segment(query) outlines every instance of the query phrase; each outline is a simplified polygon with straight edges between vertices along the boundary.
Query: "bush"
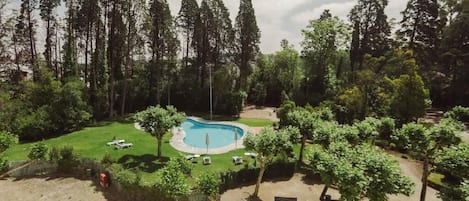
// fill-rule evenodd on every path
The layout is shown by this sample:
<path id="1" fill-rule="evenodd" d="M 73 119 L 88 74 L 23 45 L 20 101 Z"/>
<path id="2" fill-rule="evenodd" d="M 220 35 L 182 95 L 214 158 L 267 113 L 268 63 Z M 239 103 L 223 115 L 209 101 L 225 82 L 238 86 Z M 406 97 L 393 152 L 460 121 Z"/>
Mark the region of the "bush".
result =
<path id="1" fill-rule="evenodd" d="M 179 170 L 186 175 L 191 175 L 191 173 L 194 167 L 194 164 L 193 164 L 187 160 L 182 156 L 174 158 L 171 158 L 171 159 L 167 164 L 166 166 L 171 169 L 175 169 Z"/>
<path id="2" fill-rule="evenodd" d="M 50 149 L 49 154 L 49 160 L 53 162 L 57 162 L 60 158 L 60 150 L 56 147 L 54 146 Z"/>
<path id="3" fill-rule="evenodd" d="M 111 154 L 110 154 L 107 152 L 106 152 L 101 161 L 101 165 L 102 164 L 106 167 L 108 167 L 112 165 L 112 164 L 116 162 L 116 160 L 112 158 Z"/>
<path id="4" fill-rule="evenodd" d="M 219 192 L 220 179 L 219 179 L 218 175 L 217 175 L 213 173 L 207 173 L 207 172 L 198 177 L 196 181 L 197 191 L 205 195 L 209 196 L 213 196 L 218 194 Z"/>
<path id="5" fill-rule="evenodd" d="M 14 135 L 7 131 L 0 131 L 0 153 L 4 151 L 10 147 L 12 145 L 18 143 L 18 136 Z"/>
<path id="6" fill-rule="evenodd" d="M 0 173 L 6 172 L 9 168 L 9 165 L 8 160 L 4 159 L 1 155 L 0 157 Z"/>
<path id="7" fill-rule="evenodd" d="M 233 92 L 225 94 L 222 98 L 223 102 L 219 104 L 220 105 L 216 108 L 220 113 L 230 115 L 239 115 L 242 110 L 244 106 L 245 101 L 247 97 L 247 96 L 246 92 L 242 91 L 238 92 Z"/>
<path id="8" fill-rule="evenodd" d="M 28 155 L 28 158 L 31 160 L 45 160 L 48 152 L 48 147 L 43 143 L 36 143 L 38 144 L 34 144 L 30 151 Z"/>
<path id="9" fill-rule="evenodd" d="M 469 119 L 469 108 L 467 107 L 457 106 L 448 111 L 444 114 L 444 118 L 448 118 L 460 121 L 467 120 Z"/>
<path id="10" fill-rule="evenodd" d="M 74 147 L 69 146 L 65 146 L 61 149 L 60 150 L 60 158 L 58 161 L 58 169 L 60 172 L 69 173 L 73 172 L 74 168 L 76 168 L 80 163 L 80 162 L 77 155 L 74 153 L 73 148 Z"/>

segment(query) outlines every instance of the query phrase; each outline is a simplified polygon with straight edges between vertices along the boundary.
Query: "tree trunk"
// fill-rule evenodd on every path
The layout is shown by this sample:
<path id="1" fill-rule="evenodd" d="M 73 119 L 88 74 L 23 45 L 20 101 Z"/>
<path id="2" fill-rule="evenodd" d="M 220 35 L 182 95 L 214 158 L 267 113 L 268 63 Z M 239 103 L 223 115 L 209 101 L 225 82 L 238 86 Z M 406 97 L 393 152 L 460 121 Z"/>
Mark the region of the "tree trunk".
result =
<path id="1" fill-rule="evenodd" d="M 160 160 L 162 155 L 162 153 L 161 155 L 162 137 L 163 136 L 157 138 L 157 156 Z"/>
<path id="2" fill-rule="evenodd" d="M 266 166 L 266 162 L 265 159 L 261 159 L 260 162 L 260 170 L 257 181 L 255 188 L 255 190 L 253 194 L 254 197 L 258 197 L 259 190 L 265 170 Z M 258 156 L 261 157 L 263 156 Z"/>
<path id="3" fill-rule="evenodd" d="M 306 140 L 307 138 L 305 137 L 307 137 L 306 134 L 303 134 L 302 138 L 300 151 L 299 156 L 298 162 L 301 163 L 303 162 L 304 148 L 305 148 Z"/>
<path id="4" fill-rule="evenodd" d="M 329 187 L 326 183 L 321 193 L 320 198 L 321 201 L 325 200 L 325 197 Z"/>
<path id="5" fill-rule="evenodd" d="M 422 182 L 422 187 L 420 197 L 420 201 L 425 201 L 426 196 L 426 192 L 428 184 L 428 176 L 429 162 L 427 157 L 425 157 L 423 165 Z"/>

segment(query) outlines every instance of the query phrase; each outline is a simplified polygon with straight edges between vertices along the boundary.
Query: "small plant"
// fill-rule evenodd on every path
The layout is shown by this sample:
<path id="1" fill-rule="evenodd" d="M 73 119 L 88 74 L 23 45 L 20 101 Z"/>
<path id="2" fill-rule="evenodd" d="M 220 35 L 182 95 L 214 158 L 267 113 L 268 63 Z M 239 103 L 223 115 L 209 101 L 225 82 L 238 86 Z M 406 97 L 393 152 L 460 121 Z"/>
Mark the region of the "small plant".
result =
<path id="1" fill-rule="evenodd" d="M 48 147 L 43 143 L 38 143 L 33 146 L 28 155 L 28 158 L 31 160 L 45 160 L 48 152 Z"/>
<path id="2" fill-rule="evenodd" d="M 60 160 L 60 152 L 59 154 L 60 150 L 57 147 L 53 146 L 49 151 L 49 160 L 53 162 L 58 162 L 56 161 Z"/>
<path id="3" fill-rule="evenodd" d="M 0 173 L 2 173 L 8 170 L 9 167 L 8 160 L 7 160 L 0 156 Z"/>
<path id="4" fill-rule="evenodd" d="M 105 155 L 104 154 L 102 161 L 101 159 L 101 163 L 106 167 L 110 167 L 109 166 L 116 162 L 115 159 L 112 158 L 111 153 L 110 155 L 107 151 Z"/>
<path id="5" fill-rule="evenodd" d="M 18 136 L 15 135 L 10 133 L 7 131 L 0 131 L 0 153 L 4 151 L 10 147 L 11 145 L 19 143 L 18 142 Z"/>
<path id="6" fill-rule="evenodd" d="M 73 147 L 69 146 L 64 146 L 64 147 L 60 149 L 60 158 L 58 162 L 58 170 L 65 173 L 69 173 L 74 170 L 72 169 L 79 165 L 79 161 L 77 156 L 74 154 Z"/>

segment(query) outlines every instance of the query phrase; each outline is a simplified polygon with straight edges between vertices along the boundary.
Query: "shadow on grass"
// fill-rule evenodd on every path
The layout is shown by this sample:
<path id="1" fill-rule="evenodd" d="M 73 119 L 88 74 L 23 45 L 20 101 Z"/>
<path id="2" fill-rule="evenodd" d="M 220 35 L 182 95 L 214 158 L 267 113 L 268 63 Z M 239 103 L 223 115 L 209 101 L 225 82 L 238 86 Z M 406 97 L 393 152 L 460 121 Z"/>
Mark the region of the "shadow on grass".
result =
<path id="1" fill-rule="evenodd" d="M 170 158 L 168 157 L 163 157 L 159 159 L 157 156 L 149 154 L 146 154 L 142 155 L 125 155 L 118 159 L 117 162 L 127 169 L 138 169 L 144 172 L 151 173 L 152 173 L 164 167 L 167 162 L 168 162 Z"/>

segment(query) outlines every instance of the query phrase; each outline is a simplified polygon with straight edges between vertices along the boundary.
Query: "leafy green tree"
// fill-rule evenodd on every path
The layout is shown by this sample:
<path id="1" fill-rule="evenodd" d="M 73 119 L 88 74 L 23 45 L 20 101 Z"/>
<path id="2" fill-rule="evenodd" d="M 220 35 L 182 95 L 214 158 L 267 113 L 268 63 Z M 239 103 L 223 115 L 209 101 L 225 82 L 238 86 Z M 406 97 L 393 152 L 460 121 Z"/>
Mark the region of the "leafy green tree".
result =
<path id="1" fill-rule="evenodd" d="M 247 150 L 254 151 L 258 154 L 257 159 L 260 169 L 255 189 L 253 196 L 257 198 L 261 182 L 268 163 L 270 161 L 278 154 L 292 149 L 291 136 L 299 136 L 299 131 L 295 128 L 288 128 L 277 131 L 267 129 L 263 129 L 260 133 L 256 135 L 248 134 L 243 143 Z"/>
<path id="2" fill-rule="evenodd" d="M 314 114 L 308 111 L 304 110 L 296 110 L 289 112 L 287 115 L 289 125 L 293 126 L 299 129 L 301 136 L 301 141 L 300 139 L 301 146 L 299 155 L 298 162 L 301 163 L 303 162 L 304 148 L 305 150 L 306 140 L 313 134 L 315 127 L 316 121 L 319 121 Z"/>
<path id="3" fill-rule="evenodd" d="M 392 102 L 392 112 L 395 117 L 403 122 L 409 122 L 417 119 L 425 114 L 425 109 L 429 107 L 427 100 L 429 99 L 429 91 L 425 87 L 424 83 L 421 77 L 417 73 L 412 75 L 402 75 L 397 79 L 393 81 L 395 91 Z"/>
<path id="4" fill-rule="evenodd" d="M 63 47 L 63 57 L 62 74 L 62 78 L 75 77 L 79 77 L 78 62 L 77 37 L 76 31 L 77 29 L 76 25 L 77 13 L 77 7 L 75 0 L 67 0 L 65 3 L 67 8 L 66 21 L 66 28 L 64 36 L 65 40 Z"/>
<path id="5" fill-rule="evenodd" d="M 287 40 L 282 40 L 281 44 L 282 46 L 282 50 L 275 53 L 273 57 L 274 63 L 273 61 L 274 73 L 280 85 L 280 91 L 284 91 L 288 97 L 293 97 L 294 92 L 299 88 L 302 80 L 301 61 L 298 52 L 291 46 Z"/>
<path id="6" fill-rule="evenodd" d="M 449 200 L 466 200 L 469 196 L 469 192 L 463 188 L 467 188 L 467 184 L 465 184 L 465 180 L 469 179 L 469 144 L 460 144 L 460 145 L 442 149 L 436 153 L 434 164 L 435 170 L 445 174 L 445 178 L 443 181 L 445 185 L 439 194 L 443 201 Z"/>
<path id="7" fill-rule="evenodd" d="M 185 119 L 185 114 L 179 112 L 172 106 L 168 106 L 164 109 L 158 105 L 156 106 L 150 106 L 145 110 L 138 113 L 134 115 L 136 121 L 144 130 L 146 132 L 157 138 L 158 143 L 157 150 L 157 154 L 158 158 L 161 158 L 161 154 L 162 138 L 172 127 L 180 125 Z"/>
<path id="8" fill-rule="evenodd" d="M 37 143 L 35 144 L 34 144 L 30 151 L 28 155 L 28 158 L 31 160 L 46 160 L 47 155 L 48 151 L 48 147 L 43 143 Z"/>
<path id="9" fill-rule="evenodd" d="M 336 75 L 340 64 L 336 61 L 340 59 L 340 55 L 339 50 L 346 49 L 350 35 L 349 26 L 337 17 L 329 17 L 329 10 L 325 10 L 319 19 L 310 21 L 308 26 L 301 31 L 304 37 L 302 44 L 303 49 L 302 54 L 306 61 L 305 66 L 305 79 L 309 82 L 304 84 L 308 87 L 306 96 L 310 95 L 311 91 L 318 95 L 327 94 L 325 93 L 331 94 L 336 87 L 333 80 L 329 80 L 331 74 L 337 79 Z"/>
<path id="10" fill-rule="evenodd" d="M 431 165 L 436 153 L 443 148 L 460 143 L 461 139 L 459 135 L 463 128 L 460 122 L 456 122 L 452 120 L 443 119 L 440 123 L 428 129 L 421 124 L 410 123 L 405 125 L 396 133 L 396 137 L 400 140 L 400 144 L 405 146 L 416 155 L 423 160 L 422 189 L 421 188 L 420 200 L 424 201 L 425 199 L 428 182 L 428 177 L 430 173 Z"/>
<path id="11" fill-rule="evenodd" d="M 297 109 L 295 102 L 291 101 L 286 101 L 281 104 L 276 113 L 280 121 L 280 127 L 286 127 L 288 124 L 289 126 L 291 122 L 289 122 L 288 114 L 293 111 Z"/>
<path id="12" fill-rule="evenodd" d="M 251 65 L 250 63 L 254 61 L 259 51 L 260 35 L 260 31 L 257 25 L 255 13 L 252 4 L 252 0 L 241 0 L 240 3 L 238 15 L 236 18 L 235 29 L 235 58 L 236 62 L 239 67 L 240 71 L 240 76 L 237 82 L 236 90 L 247 90 L 247 79 L 251 72 Z"/>
<path id="13" fill-rule="evenodd" d="M 368 117 L 364 120 L 359 122 L 355 122 L 353 125 L 358 131 L 358 136 L 360 140 L 364 142 L 368 141 L 374 144 L 375 139 L 378 137 L 379 133 L 379 128 L 382 124 L 380 120 L 372 117 Z"/>
<path id="14" fill-rule="evenodd" d="M 18 136 L 11 133 L 7 131 L 0 131 L 0 153 L 1 153 L 13 145 L 18 143 Z"/>
<path id="15" fill-rule="evenodd" d="M 209 198 L 213 198 L 214 196 L 218 195 L 219 191 L 220 180 L 218 175 L 214 173 L 205 172 L 200 176 L 196 179 L 197 192 L 198 191 L 203 194 L 209 196 Z"/>
<path id="16" fill-rule="evenodd" d="M 468 42 L 469 44 L 469 38 L 464 30 L 469 30 L 469 2 L 465 1 L 461 1 L 462 8 L 462 12 L 458 13 L 456 17 L 451 24 L 448 25 L 444 32 L 441 47 L 443 53 L 441 56 L 441 65 L 446 67 L 442 72 L 449 77 L 449 87 L 443 87 L 441 90 L 446 92 L 442 94 L 448 100 L 443 104 L 458 105 L 468 105 L 469 93 L 465 89 L 469 88 L 469 82 L 466 81 L 469 79 L 469 70 L 465 67 L 469 65 L 469 60 L 467 55 L 469 51 Z"/>
<path id="17" fill-rule="evenodd" d="M 332 185 L 336 185 L 341 195 L 340 200 L 360 200 L 366 197 L 372 200 L 388 200 L 387 194 L 403 194 L 409 196 L 413 191 L 414 185 L 408 177 L 402 176 L 397 162 L 393 160 L 390 156 L 378 148 L 367 145 L 362 145 L 353 147 L 346 143 L 332 143 L 328 150 L 318 149 L 314 150 L 309 156 L 310 164 L 313 170 L 319 173 L 325 186 L 321 194 L 321 199 L 324 199 L 328 189 Z"/>

